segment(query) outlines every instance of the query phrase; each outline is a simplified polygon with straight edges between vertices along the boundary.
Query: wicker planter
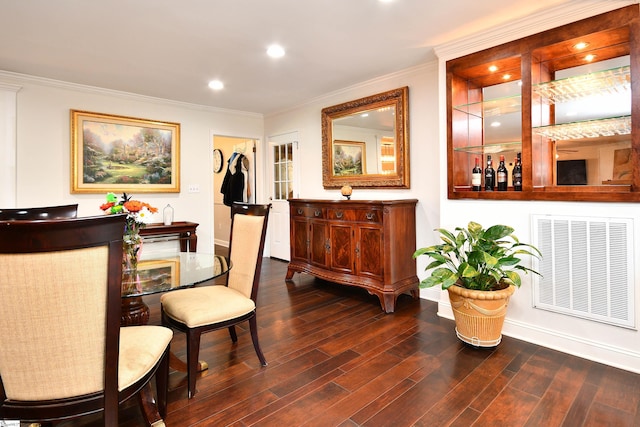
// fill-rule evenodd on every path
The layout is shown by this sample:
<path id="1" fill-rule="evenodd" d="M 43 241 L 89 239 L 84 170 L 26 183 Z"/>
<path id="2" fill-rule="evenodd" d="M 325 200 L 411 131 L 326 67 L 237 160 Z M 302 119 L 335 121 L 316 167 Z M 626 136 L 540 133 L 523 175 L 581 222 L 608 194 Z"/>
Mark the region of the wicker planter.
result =
<path id="1" fill-rule="evenodd" d="M 510 296 L 515 292 L 515 286 L 512 285 L 505 289 L 494 291 L 480 291 L 467 289 L 455 285 L 448 288 L 449 296 L 454 315 L 456 326 L 456 333 L 459 339 L 476 347 L 496 347 L 501 341 L 502 336 L 501 332 Z"/>

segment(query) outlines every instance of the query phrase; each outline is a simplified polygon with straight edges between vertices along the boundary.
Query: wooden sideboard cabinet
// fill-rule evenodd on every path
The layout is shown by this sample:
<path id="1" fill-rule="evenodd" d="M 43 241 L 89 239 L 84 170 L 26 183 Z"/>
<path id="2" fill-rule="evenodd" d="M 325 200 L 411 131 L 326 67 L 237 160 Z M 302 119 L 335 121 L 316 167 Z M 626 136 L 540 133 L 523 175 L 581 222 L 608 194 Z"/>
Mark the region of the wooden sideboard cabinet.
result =
<path id="1" fill-rule="evenodd" d="M 383 310 L 388 313 L 394 312 L 396 299 L 400 294 L 410 293 L 414 298 L 418 297 L 418 280 L 415 261 L 412 256 L 416 248 L 415 215 L 416 199 L 377 201 L 289 199 L 290 211 L 290 237 L 291 259 L 285 279 L 290 280 L 296 272 L 308 273 L 316 277 L 336 283 L 364 288 L 371 294 L 378 296 Z"/>

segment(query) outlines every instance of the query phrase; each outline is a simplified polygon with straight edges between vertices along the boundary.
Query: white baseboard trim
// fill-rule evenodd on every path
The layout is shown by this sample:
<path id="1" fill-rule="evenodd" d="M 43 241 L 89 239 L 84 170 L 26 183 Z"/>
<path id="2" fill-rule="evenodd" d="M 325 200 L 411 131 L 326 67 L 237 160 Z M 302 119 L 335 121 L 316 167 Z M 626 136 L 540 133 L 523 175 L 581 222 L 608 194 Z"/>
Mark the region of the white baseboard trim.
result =
<path id="1" fill-rule="evenodd" d="M 229 248 L 229 244 L 228 240 L 214 239 L 214 244 L 217 245 Z"/>
<path id="2" fill-rule="evenodd" d="M 503 330 L 503 335 L 518 339 L 585 359 L 628 371 L 640 374 L 640 352 L 627 349 L 554 330 L 506 318 Z M 444 301 L 438 299 L 438 316 L 452 320 L 455 319 L 448 298 Z"/>

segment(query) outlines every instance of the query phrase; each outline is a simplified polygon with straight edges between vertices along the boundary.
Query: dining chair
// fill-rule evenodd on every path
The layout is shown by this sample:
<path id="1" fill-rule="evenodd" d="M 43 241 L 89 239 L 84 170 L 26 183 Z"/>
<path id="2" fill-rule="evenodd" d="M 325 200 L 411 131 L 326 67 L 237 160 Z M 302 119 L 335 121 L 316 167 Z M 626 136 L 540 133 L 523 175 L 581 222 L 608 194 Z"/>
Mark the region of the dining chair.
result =
<path id="1" fill-rule="evenodd" d="M 77 217 L 78 204 L 71 204 L 67 205 L 61 205 L 41 207 L 15 208 L 0 208 L 0 221 L 19 220 L 37 220 L 54 219 L 73 218 Z"/>
<path id="2" fill-rule="evenodd" d="M 225 285 L 217 285 L 197 287 L 166 293 L 161 296 L 162 318 L 163 325 L 170 326 L 187 334 L 187 363 L 188 397 L 192 398 L 196 392 L 196 378 L 201 334 L 228 327 L 232 342 L 237 343 L 236 324 L 248 321 L 254 349 L 262 366 L 268 365 L 259 345 L 256 315 L 257 298 L 265 239 L 269 212 L 271 205 L 253 205 L 234 202 L 231 207 L 232 219 L 229 243 L 229 256 L 231 263 L 231 268 L 227 276 Z"/>
<path id="3" fill-rule="evenodd" d="M 165 425 L 160 418 L 166 415 L 166 407 L 169 366 L 168 349 L 173 334 L 170 329 L 158 326 L 120 327 L 123 236 L 126 214 L 69 219 L 26 221 L 0 221 L 0 352 L 0 418 L 45 423 L 101 412 L 104 426 L 117 427 L 119 404 L 137 394 L 156 375 L 157 402 L 147 402 L 157 417 L 149 421 L 150 425 Z"/>

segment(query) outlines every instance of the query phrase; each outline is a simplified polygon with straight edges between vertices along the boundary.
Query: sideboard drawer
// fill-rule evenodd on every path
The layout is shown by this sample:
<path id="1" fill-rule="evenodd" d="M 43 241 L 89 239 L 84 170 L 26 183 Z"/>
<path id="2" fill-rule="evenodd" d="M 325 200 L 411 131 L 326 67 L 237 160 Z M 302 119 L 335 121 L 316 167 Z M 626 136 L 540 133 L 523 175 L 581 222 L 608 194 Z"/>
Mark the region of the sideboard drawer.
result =
<path id="1" fill-rule="evenodd" d="M 356 220 L 358 221 L 376 223 L 382 223 L 382 216 L 380 210 L 373 209 L 371 210 L 358 210 L 356 213 Z"/>
<path id="2" fill-rule="evenodd" d="M 292 217 L 299 217 L 312 218 L 325 219 L 325 211 L 322 207 L 301 205 L 299 206 L 292 206 L 290 211 Z"/>
<path id="3" fill-rule="evenodd" d="M 332 220 L 352 221 L 356 220 L 356 211 L 352 209 L 344 209 L 340 208 L 336 209 L 332 208 L 328 208 L 326 212 L 327 212 L 327 219 Z"/>

